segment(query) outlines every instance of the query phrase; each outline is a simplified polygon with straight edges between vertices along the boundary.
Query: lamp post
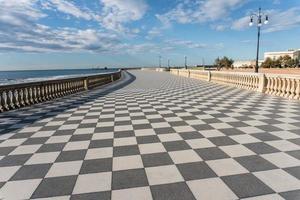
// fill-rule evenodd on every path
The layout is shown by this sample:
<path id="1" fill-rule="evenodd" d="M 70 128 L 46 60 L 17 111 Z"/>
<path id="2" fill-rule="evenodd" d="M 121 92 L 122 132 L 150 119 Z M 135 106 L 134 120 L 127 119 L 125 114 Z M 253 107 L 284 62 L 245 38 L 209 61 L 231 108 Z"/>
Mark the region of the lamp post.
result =
<path id="1" fill-rule="evenodd" d="M 159 56 L 159 68 L 161 68 L 161 60 L 162 56 L 160 54 Z"/>
<path id="2" fill-rule="evenodd" d="M 259 68 L 258 64 L 259 56 L 260 37 L 261 25 L 262 27 L 263 21 L 263 17 L 265 17 L 264 24 L 268 24 L 269 20 L 268 15 L 267 15 L 263 13 L 262 12 L 260 7 L 258 13 L 253 13 L 250 17 L 250 21 L 249 26 L 253 26 L 254 22 L 253 23 L 255 16 L 257 19 L 257 45 L 256 60 L 255 69 L 255 73 L 258 73 L 258 68 Z"/>
<path id="3" fill-rule="evenodd" d="M 170 59 L 168 59 L 168 68 L 170 68 Z"/>
<path id="4" fill-rule="evenodd" d="M 184 57 L 185 61 L 185 69 L 187 69 L 187 56 Z"/>

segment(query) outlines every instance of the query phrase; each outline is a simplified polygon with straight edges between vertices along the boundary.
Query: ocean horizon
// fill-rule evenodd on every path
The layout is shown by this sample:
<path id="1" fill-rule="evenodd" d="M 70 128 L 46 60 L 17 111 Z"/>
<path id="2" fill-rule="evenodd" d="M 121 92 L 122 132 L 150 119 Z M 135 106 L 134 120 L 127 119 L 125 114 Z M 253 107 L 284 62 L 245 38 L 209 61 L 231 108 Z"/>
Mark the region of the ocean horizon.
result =
<path id="1" fill-rule="evenodd" d="M 33 82 L 38 81 L 53 80 L 66 78 L 77 77 L 84 75 L 87 75 L 100 74 L 112 72 L 118 70 L 118 68 L 102 69 L 95 69 L 89 68 L 91 69 L 64 69 L 42 70 L 16 70 L 0 71 L 0 85 L 6 85 L 22 83 Z"/>

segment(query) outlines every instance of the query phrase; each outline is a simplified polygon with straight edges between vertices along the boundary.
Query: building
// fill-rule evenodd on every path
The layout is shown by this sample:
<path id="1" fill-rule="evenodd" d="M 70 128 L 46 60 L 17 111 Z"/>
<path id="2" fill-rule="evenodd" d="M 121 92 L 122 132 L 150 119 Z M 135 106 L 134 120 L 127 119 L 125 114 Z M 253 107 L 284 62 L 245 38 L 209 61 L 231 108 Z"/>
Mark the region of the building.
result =
<path id="1" fill-rule="evenodd" d="M 280 59 L 279 58 L 287 55 L 291 57 L 293 59 L 300 59 L 300 49 L 296 50 L 292 50 L 277 52 L 265 52 L 264 55 L 264 60 L 268 59 L 266 58 L 270 58 L 274 60 Z"/>
<path id="2" fill-rule="evenodd" d="M 255 60 L 236 60 L 238 61 L 234 61 L 233 66 L 235 68 L 241 68 L 250 67 L 254 67 L 255 65 Z"/>

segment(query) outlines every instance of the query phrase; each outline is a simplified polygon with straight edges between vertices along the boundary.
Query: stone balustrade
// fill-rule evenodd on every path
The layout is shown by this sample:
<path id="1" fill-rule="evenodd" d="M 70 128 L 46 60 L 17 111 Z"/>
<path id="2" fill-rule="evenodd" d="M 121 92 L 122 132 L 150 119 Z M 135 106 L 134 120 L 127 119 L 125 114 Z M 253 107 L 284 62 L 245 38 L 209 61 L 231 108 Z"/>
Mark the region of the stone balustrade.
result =
<path id="1" fill-rule="evenodd" d="M 103 74 L 87 76 L 83 76 L 74 78 L 70 78 L 44 81 L 24 83 L 0 86 L 0 112 L 6 111 L 34 104 L 53 99 L 86 90 L 112 82 L 119 79 L 121 76 L 121 71 L 111 73 Z"/>
<path id="2" fill-rule="evenodd" d="M 300 76 L 285 75 L 279 74 L 273 74 L 251 73 L 230 72 L 208 71 L 193 70 L 177 69 L 171 69 L 169 73 L 176 75 L 208 81 L 216 83 L 223 84 L 245 89 L 256 91 L 272 95 L 279 96 L 286 98 L 300 100 Z"/>

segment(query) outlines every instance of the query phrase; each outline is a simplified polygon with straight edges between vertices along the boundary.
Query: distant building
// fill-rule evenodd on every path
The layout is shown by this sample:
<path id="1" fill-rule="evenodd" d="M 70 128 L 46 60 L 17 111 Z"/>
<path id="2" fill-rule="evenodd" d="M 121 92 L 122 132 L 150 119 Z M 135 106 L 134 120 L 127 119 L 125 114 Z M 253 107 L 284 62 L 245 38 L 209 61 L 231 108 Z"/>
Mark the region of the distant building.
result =
<path id="1" fill-rule="evenodd" d="M 238 61 L 234 61 L 233 66 L 235 68 L 242 68 L 249 67 L 253 66 L 251 67 L 255 66 L 255 60 L 236 60 Z"/>
<path id="2" fill-rule="evenodd" d="M 293 59 L 300 59 L 300 49 L 296 50 L 292 50 L 277 52 L 265 52 L 264 55 L 264 60 L 268 59 L 266 58 L 272 58 L 270 59 L 275 60 L 283 56 L 289 55 L 287 56 L 289 56 Z"/>

